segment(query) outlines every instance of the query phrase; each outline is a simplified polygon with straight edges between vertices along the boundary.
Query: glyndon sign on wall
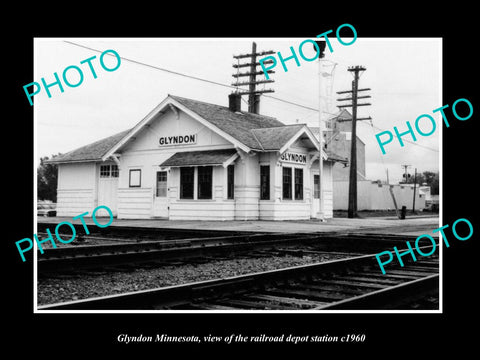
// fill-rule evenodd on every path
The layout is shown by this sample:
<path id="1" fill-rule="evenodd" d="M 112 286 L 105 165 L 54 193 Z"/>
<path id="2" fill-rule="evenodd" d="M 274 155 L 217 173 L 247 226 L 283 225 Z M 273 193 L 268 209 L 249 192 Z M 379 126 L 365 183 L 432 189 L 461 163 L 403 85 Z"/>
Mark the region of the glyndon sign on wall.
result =
<path id="1" fill-rule="evenodd" d="M 289 162 L 293 163 L 306 164 L 307 162 L 307 155 L 303 154 L 294 153 L 288 152 L 286 152 L 281 155 L 280 160 L 283 162 Z"/>
<path id="2" fill-rule="evenodd" d="M 170 136 L 160 137 L 159 140 L 159 145 L 162 146 L 169 146 L 183 144 L 195 144 L 197 140 L 197 135 L 195 134 L 190 134 L 188 135 L 182 135 Z"/>

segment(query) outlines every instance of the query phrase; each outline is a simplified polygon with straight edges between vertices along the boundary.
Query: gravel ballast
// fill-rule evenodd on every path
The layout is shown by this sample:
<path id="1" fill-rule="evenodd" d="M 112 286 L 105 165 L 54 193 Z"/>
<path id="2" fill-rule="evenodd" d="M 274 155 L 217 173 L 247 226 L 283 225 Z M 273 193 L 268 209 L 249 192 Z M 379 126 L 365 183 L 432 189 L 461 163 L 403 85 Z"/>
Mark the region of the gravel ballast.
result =
<path id="1" fill-rule="evenodd" d="M 38 305 L 43 305 L 123 293 L 194 282 L 236 276 L 251 273 L 278 269 L 288 267 L 328 261 L 345 258 L 345 255 L 329 254 L 314 255 L 304 256 L 278 256 L 254 258 L 238 258 L 227 260 L 216 260 L 200 264 L 194 263 L 174 266 L 170 265 L 147 269 L 140 268 L 129 272 L 109 272 L 87 273 L 83 275 L 63 275 L 53 278 L 42 278 L 38 279 L 37 293 Z"/>

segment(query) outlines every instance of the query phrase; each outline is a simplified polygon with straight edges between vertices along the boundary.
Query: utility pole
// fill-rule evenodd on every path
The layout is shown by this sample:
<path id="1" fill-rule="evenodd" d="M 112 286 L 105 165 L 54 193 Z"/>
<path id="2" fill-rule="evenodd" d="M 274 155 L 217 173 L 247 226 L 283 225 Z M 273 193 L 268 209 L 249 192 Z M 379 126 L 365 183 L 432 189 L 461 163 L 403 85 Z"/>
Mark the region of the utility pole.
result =
<path id="1" fill-rule="evenodd" d="M 417 172 L 417 168 L 415 168 L 414 180 L 413 197 L 413 207 L 412 212 L 415 213 L 415 204 L 416 188 L 416 180 Z"/>
<path id="2" fill-rule="evenodd" d="M 352 82 L 352 91 L 341 91 L 336 93 L 339 94 L 352 93 L 352 98 L 342 98 L 336 100 L 341 101 L 352 100 L 352 104 L 342 105 L 336 105 L 340 108 L 347 107 L 352 107 L 352 128 L 351 141 L 349 187 L 349 195 L 348 218 L 353 218 L 357 217 L 357 171 L 356 138 L 356 120 L 371 120 L 371 117 L 365 118 L 357 118 L 357 106 L 368 106 L 372 104 L 368 103 L 358 103 L 358 99 L 367 98 L 372 97 L 368 95 L 362 96 L 358 96 L 358 91 L 366 91 L 371 89 L 358 89 L 359 72 L 367 69 L 362 66 L 349 67 L 347 70 L 354 73 L 354 79 Z"/>
<path id="3" fill-rule="evenodd" d="M 319 52 L 318 59 L 319 68 L 318 66 L 319 91 L 318 98 L 319 99 L 318 108 L 319 134 L 319 154 L 318 163 L 319 179 L 318 183 L 319 191 L 319 209 L 317 215 L 318 219 L 323 222 L 325 221 L 324 212 L 324 197 L 323 166 L 323 160 L 322 153 L 324 146 L 323 136 L 322 105 L 322 97 L 326 95 L 321 91 L 324 89 L 322 81 L 322 67 L 324 64 L 325 51 L 326 41 L 315 41 L 316 46 L 314 46 L 314 50 Z"/>
<path id="4" fill-rule="evenodd" d="M 257 71 L 257 66 L 261 64 L 256 60 L 258 56 L 261 56 L 276 53 L 273 51 L 264 51 L 256 53 L 256 43 L 252 42 L 252 52 L 249 54 L 235 55 L 233 56 L 238 62 L 232 66 L 237 69 L 237 73 L 232 75 L 233 77 L 237 78 L 237 82 L 231 85 L 237 87 L 236 93 L 240 95 L 248 95 L 248 112 L 259 114 L 259 98 L 260 94 L 274 92 L 274 89 L 269 89 L 257 90 L 256 86 L 259 84 L 270 83 L 274 82 L 274 80 L 256 80 L 256 75 L 261 75 L 265 73 L 262 71 Z M 249 81 L 245 82 L 239 82 L 238 77 L 249 77 Z M 241 73 L 240 74 L 239 69 L 245 67 L 249 67 L 249 72 Z M 239 91 L 238 86 L 248 86 L 248 91 Z M 251 62 L 240 64 L 240 60 L 245 58 L 249 58 Z M 269 64 L 273 63 L 273 60 L 266 60 L 263 64 Z M 267 73 L 274 73 L 274 70 L 268 70 Z"/>
<path id="5" fill-rule="evenodd" d="M 398 207 L 393 190 L 389 183 L 389 175 L 388 168 L 386 169 L 387 177 L 387 185 L 392 198 L 396 213 L 396 215 L 399 219 L 400 217 L 400 215 L 398 211 Z"/>
<path id="6" fill-rule="evenodd" d="M 325 56 L 321 54 L 318 59 L 318 63 L 319 65 L 318 69 L 319 89 L 318 100 L 319 98 L 318 108 L 318 112 L 319 140 L 319 154 L 318 163 L 319 179 L 318 183 L 319 189 L 319 209 L 317 214 L 317 218 L 321 221 L 325 221 L 324 212 L 324 197 L 323 166 L 323 160 L 322 153 L 324 145 L 323 144 L 323 133 L 322 110 L 322 91 L 321 72 L 323 63 L 321 59 Z"/>

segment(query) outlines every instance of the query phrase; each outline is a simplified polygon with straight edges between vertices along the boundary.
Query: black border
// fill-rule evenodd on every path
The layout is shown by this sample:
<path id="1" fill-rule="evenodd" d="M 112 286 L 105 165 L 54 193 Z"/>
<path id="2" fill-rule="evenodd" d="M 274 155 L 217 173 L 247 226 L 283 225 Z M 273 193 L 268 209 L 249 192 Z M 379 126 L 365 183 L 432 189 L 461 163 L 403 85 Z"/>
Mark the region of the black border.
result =
<path id="1" fill-rule="evenodd" d="M 8 100 L 3 105 L 10 110 L 4 119 L 9 136 L 16 135 L 18 140 L 8 143 L 12 151 L 4 152 L 4 167 L 14 169 L 15 179 L 7 181 L 4 218 L 8 219 L 6 238 L 2 242 L 6 270 L 4 316 L 8 319 L 5 324 L 4 344 L 12 354 L 22 354 L 28 349 L 53 358 L 69 356 L 73 351 L 76 355 L 109 354 L 137 355 L 149 351 L 159 357 L 179 355 L 189 349 L 213 356 L 218 352 L 224 357 L 241 351 L 254 356 L 259 348 L 268 349 L 267 357 L 275 350 L 294 350 L 297 357 L 304 351 L 312 351 L 312 356 L 341 355 L 346 351 L 352 351 L 357 355 L 387 357 L 396 354 L 415 357 L 423 354 L 438 355 L 448 348 L 465 354 L 475 346 L 477 324 L 472 321 L 478 305 L 476 300 L 478 235 L 478 213 L 476 209 L 476 164 L 479 103 L 476 82 L 477 12 L 473 3 L 438 4 L 423 8 L 416 4 L 403 2 L 376 5 L 339 3 L 329 10 L 325 4 L 255 3 L 256 10 L 252 10 L 252 21 L 247 21 L 249 6 L 235 3 L 213 10 L 205 4 L 183 5 L 183 9 L 166 9 L 163 4 L 152 11 L 149 5 L 117 9 L 111 7 L 106 11 L 78 8 L 67 16 L 63 9 L 35 8 L 36 4 L 27 6 L 20 11 L 12 11 L 15 21 L 5 23 L 4 34 L 11 37 L 4 43 L 10 51 L 2 59 L 8 83 L 4 93 Z M 469 218 L 475 229 L 474 236 L 466 242 L 455 241 L 444 252 L 444 314 L 318 314 L 283 315 L 267 314 L 197 314 L 193 315 L 143 314 L 33 314 L 33 257 L 29 254 L 24 264 L 19 257 L 14 242 L 33 235 L 33 181 L 33 111 L 26 101 L 22 86 L 33 80 L 33 37 L 205 37 L 308 37 L 336 27 L 345 22 L 354 25 L 360 37 L 443 37 L 443 104 L 451 104 L 459 98 L 468 98 L 474 106 L 474 116 L 466 122 L 452 121 L 450 128 L 443 128 L 443 224 L 451 224 L 458 218 Z M 368 339 L 363 343 L 345 346 L 339 343 L 294 345 L 286 344 L 204 344 L 200 346 L 145 344 L 121 344 L 116 341 L 117 335 L 125 332 L 131 334 L 147 334 L 166 333 L 173 335 L 194 334 L 201 336 L 210 334 L 225 335 L 241 333 L 245 335 L 294 333 L 298 336 L 305 334 L 329 334 L 364 333 Z"/>

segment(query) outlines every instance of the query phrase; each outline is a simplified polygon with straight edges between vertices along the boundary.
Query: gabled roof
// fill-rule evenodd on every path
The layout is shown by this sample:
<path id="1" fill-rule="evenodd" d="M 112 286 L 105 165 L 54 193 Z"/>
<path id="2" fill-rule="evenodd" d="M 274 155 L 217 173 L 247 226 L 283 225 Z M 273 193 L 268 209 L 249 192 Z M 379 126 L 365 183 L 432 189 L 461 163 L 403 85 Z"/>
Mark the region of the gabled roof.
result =
<path id="1" fill-rule="evenodd" d="M 245 112 L 233 112 L 227 107 L 172 95 L 169 95 L 146 116 L 132 128 L 130 132 L 126 135 L 105 154 L 102 158 L 103 161 L 117 151 L 146 125 L 154 119 L 156 115 L 170 108 L 174 111 L 181 110 L 211 130 L 229 141 L 235 146 L 246 152 L 253 150 L 261 150 L 261 148 L 250 130 L 256 128 L 267 127 L 284 126 L 284 124 L 274 118 Z"/>
<path id="2" fill-rule="evenodd" d="M 339 113 L 331 117 L 333 118 L 330 119 L 343 120 L 351 120 L 352 118 L 352 114 L 346 109 L 342 109 Z"/>
<path id="3" fill-rule="evenodd" d="M 251 131 L 254 135 L 256 139 L 261 146 L 263 150 L 268 151 L 276 150 L 280 150 L 296 133 L 302 129 L 306 125 L 300 124 L 296 124 L 294 125 L 290 125 L 279 127 L 262 128 L 252 129 Z"/>
<path id="4" fill-rule="evenodd" d="M 286 125 L 272 117 L 265 116 L 246 112 L 233 112 L 227 107 L 217 105 L 171 95 L 168 96 L 177 101 L 209 122 L 247 146 L 251 149 L 262 150 L 258 142 L 251 130 L 260 128 L 283 127 Z"/>
<path id="5" fill-rule="evenodd" d="M 116 152 L 160 113 L 173 106 L 190 115 L 210 129 L 232 142 L 234 146 L 239 148 L 246 152 L 253 150 L 262 151 L 282 151 L 299 137 L 306 134 L 317 147 L 319 145 L 309 128 L 305 124 L 285 125 L 275 118 L 246 112 L 233 112 L 227 107 L 203 102 L 172 95 L 169 95 L 143 119 L 131 129 L 116 134 L 51 159 L 49 163 L 98 161 L 104 161 Z"/>

